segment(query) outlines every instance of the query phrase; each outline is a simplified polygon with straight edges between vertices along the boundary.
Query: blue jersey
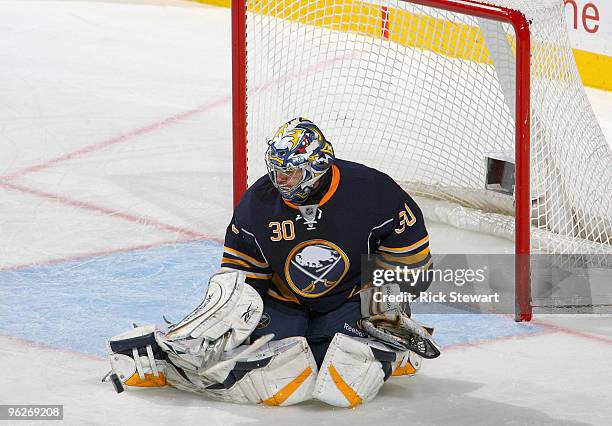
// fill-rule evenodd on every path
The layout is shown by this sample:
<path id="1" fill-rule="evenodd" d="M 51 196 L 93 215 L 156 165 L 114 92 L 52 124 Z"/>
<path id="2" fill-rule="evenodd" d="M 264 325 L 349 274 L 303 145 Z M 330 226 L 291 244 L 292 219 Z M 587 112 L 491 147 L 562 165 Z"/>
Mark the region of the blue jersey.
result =
<path id="1" fill-rule="evenodd" d="M 247 280 L 259 293 L 318 312 L 329 312 L 357 294 L 361 286 L 361 269 L 362 255 L 378 253 L 381 266 L 391 268 L 406 266 L 412 269 L 424 269 L 431 265 L 428 236 L 421 212 L 414 200 L 386 174 L 357 163 L 336 159 L 331 169 L 332 176 L 325 193 L 316 205 L 296 206 L 284 200 L 267 176 L 262 177 L 245 192 L 226 231 L 222 270 L 241 270 L 246 274 Z"/>

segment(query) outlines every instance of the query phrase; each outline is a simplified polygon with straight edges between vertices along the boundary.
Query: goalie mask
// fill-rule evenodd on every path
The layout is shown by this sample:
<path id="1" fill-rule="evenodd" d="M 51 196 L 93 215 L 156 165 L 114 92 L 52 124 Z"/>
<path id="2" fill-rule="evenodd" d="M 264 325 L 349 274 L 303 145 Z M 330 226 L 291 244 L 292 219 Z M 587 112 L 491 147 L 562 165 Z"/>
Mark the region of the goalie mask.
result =
<path id="1" fill-rule="evenodd" d="M 268 147 L 265 158 L 269 176 L 275 186 L 285 200 L 298 204 L 303 203 L 316 187 L 316 183 L 330 168 L 334 160 L 334 153 L 331 143 L 327 141 L 319 128 L 309 120 L 301 117 L 293 119 L 281 126 L 274 136 L 268 143 Z"/>

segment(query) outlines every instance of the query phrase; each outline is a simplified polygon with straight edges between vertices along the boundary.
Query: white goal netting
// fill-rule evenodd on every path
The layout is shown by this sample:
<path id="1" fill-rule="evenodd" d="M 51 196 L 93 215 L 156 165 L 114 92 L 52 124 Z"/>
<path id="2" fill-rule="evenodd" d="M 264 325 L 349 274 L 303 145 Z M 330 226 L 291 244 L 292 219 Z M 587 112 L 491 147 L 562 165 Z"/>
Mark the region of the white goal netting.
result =
<path id="1" fill-rule="evenodd" d="M 383 170 L 405 186 L 411 194 L 437 202 L 421 201 L 427 214 L 452 224 L 507 237 L 514 238 L 514 196 L 485 189 L 487 156 L 504 156 L 513 161 L 515 146 L 515 73 L 516 35 L 510 25 L 396 0 L 253 0 L 247 2 L 247 84 L 248 178 L 249 184 L 266 172 L 263 160 L 266 142 L 278 125 L 295 116 L 303 116 L 315 121 L 334 145 L 338 157 L 358 161 Z M 522 11 L 531 24 L 531 246 L 535 252 L 612 254 L 612 153 L 598 125 L 580 80 L 567 35 L 562 1 L 502 0 L 490 3 Z"/>

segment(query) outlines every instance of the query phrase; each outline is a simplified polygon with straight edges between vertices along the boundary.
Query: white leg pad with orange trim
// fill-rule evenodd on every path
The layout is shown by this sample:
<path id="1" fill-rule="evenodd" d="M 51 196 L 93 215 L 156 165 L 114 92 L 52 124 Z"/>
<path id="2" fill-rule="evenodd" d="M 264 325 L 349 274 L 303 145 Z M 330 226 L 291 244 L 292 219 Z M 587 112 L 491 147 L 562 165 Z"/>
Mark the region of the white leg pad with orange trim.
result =
<path id="1" fill-rule="evenodd" d="M 107 345 L 112 371 L 125 386 L 132 387 L 160 387 L 166 385 L 166 369 L 168 364 L 155 340 L 155 334 L 159 332 L 155 325 L 145 325 L 127 331 L 110 339 Z"/>
<path id="2" fill-rule="evenodd" d="M 392 373 L 392 377 L 407 376 L 413 376 L 420 370 L 422 361 L 422 357 L 410 351 L 407 351 L 400 354 L 394 366 L 394 369 Z"/>
<path id="3" fill-rule="evenodd" d="M 337 332 L 330 344 L 319 372 L 313 394 L 314 398 L 334 406 L 351 408 L 362 403 L 372 400 L 376 396 L 391 372 L 391 367 L 396 361 L 396 352 L 373 339 L 354 338 Z"/>
<path id="4" fill-rule="evenodd" d="M 199 374 L 194 374 L 189 371 L 180 371 L 179 375 L 176 370 L 168 371 L 168 382 L 177 388 L 202 394 L 210 398 L 227 402 L 287 406 L 311 399 L 317 375 L 316 362 L 304 337 L 291 337 L 277 341 L 270 341 L 254 352 L 244 357 L 234 357 L 243 347 L 226 353 L 224 357 L 233 357 L 234 361 L 229 368 L 222 371 L 205 371 Z"/>
<path id="5" fill-rule="evenodd" d="M 250 285 L 245 283 L 245 275 L 239 272 L 215 274 L 210 280 L 204 301 L 192 312 L 178 323 L 173 325 L 164 333 L 151 325 L 136 328 L 109 339 L 108 348 L 112 371 L 124 385 L 135 387 L 145 387 L 162 386 L 166 384 L 164 371 L 174 366 L 180 371 L 185 370 L 195 374 L 217 365 L 223 359 L 227 360 L 226 353 L 235 349 L 248 338 L 259 322 L 263 309 L 263 303 L 258 293 Z"/>

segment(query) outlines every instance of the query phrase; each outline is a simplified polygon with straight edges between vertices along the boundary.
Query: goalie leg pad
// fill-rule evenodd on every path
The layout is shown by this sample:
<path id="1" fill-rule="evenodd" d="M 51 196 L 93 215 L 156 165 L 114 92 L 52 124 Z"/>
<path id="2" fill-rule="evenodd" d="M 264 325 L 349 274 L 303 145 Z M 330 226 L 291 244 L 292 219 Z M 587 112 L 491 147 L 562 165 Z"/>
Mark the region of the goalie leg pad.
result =
<path id="1" fill-rule="evenodd" d="M 123 385 L 130 387 L 161 387 L 166 385 L 166 369 L 167 363 L 165 357 L 156 342 L 155 337 L 157 330 L 154 324 L 138 327 L 111 338 L 107 345 L 112 372 L 116 375 Z"/>
<path id="2" fill-rule="evenodd" d="M 337 333 L 330 344 L 316 381 L 313 397 L 330 405 L 350 408 L 371 400 L 375 397 L 384 383 L 391 374 L 392 365 L 396 360 L 396 353 L 384 345 L 372 339 L 364 338 L 356 338 Z"/>
<path id="3" fill-rule="evenodd" d="M 224 351 L 229 351 L 237 347 L 246 340 L 258 324 L 263 311 L 263 303 L 261 297 L 250 285 L 246 284 L 244 274 L 236 272 L 215 274 L 210 280 L 207 292 L 203 302 L 191 313 L 178 323 L 170 327 L 166 333 L 156 335 L 158 344 L 168 355 L 173 363 L 181 368 L 197 372 L 219 360 Z"/>
<path id="4" fill-rule="evenodd" d="M 423 358 L 411 351 L 406 351 L 406 352 L 399 354 L 398 358 L 395 364 L 392 374 L 393 377 L 406 376 L 412 376 L 416 374 L 421 368 L 422 359 Z"/>
<path id="5" fill-rule="evenodd" d="M 207 376 L 206 372 L 199 374 L 179 369 L 169 369 L 167 379 L 170 384 L 177 388 L 202 394 L 212 399 L 236 403 L 245 403 L 286 406 L 295 404 L 311 398 L 317 375 L 317 367 L 305 337 L 291 337 L 281 340 L 267 343 L 255 352 L 243 358 L 238 357 L 232 368 L 222 381 L 218 380 L 211 384 L 212 378 Z M 234 358 L 235 354 L 230 351 L 223 357 Z M 241 346 L 234 351 L 242 351 Z"/>

